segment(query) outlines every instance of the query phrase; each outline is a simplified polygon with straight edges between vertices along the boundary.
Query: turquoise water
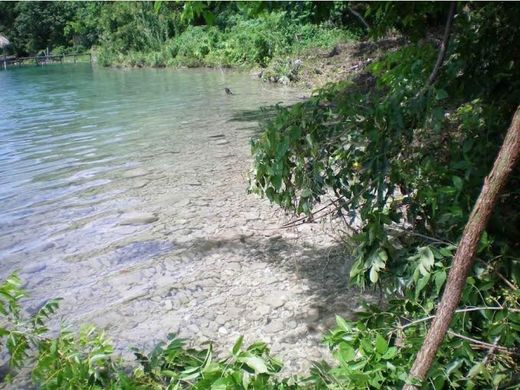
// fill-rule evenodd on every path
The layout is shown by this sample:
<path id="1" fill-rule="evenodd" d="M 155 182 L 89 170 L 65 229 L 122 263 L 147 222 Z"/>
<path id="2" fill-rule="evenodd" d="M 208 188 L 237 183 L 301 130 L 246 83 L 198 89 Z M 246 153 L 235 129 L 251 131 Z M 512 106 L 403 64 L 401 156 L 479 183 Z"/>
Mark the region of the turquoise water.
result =
<path id="1" fill-rule="evenodd" d="M 44 263 L 47 270 L 61 261 L 95 261 L 109 251 L 120 250 L 120 246 L 143 240 L 142 233 L 151 230 L 150 226 L 137 227 L 120 223 L 128 212 L 162 213 L 158 196 L 169 191 L 171 202 L 191 197 L 188 191 L 199 191 L 217 176 L 207 173 L 221 164 L 237 167 L 235 162 L 247 159 L 247 142 L 253 131 L 247 122 L 236 122 L 231 119 L 242 112 L 286 99 L 292 94 L 290 90 L 268 87 L 246 74 L 203 70 L 128 70 L 106 69 L 84 64 L 15 69 L 0 72 L 0 256 L 2 276 L 15 269 L 39 271 Z M 157 233 L 152 233 L 145 243 L 155 248 L 168 248 Z M 229 87 L 236 95 L 226 96 L 223 87 Z M 136 257 L 134 248 L 129 257 Z"/>
<path id="2" fill-rule="evenodd" d="M 331 255 L 337 246 L 331 233 L 323 233 L 318 224 L 307 224 L 291 229 L 278 229 L 289 217 L 267 201 L 247 193 L 247 175 L 251 165 L 250 138 L 259 132 L 255 117 L 261 107 L 279 102 L 290 103 L 300 99 L 302 92 L 262 83 L 250 75 L 216 70 L 134 70 L 108 69 L 77 64 L 0 70 L 0 279 L 17 269 L 30 295 L 23 304 L 31 312 L 49 298 L 61 297 L 60 308 L 50 328 L 56 329 L 61 321 L 77 329 L 80 324 L 92 323 L 105 330 L 121 353 L 134 345 L 149 351 L 154 343 L 173 333 L 197 343 L 218 339 L 219 351 L 229 351 L 241 334 L 247 344 L 259 339 L 269 342 L 274 354 L 286 362 L 289 374 L 309 369 L 312 360 L 322 360 L 328 352 L 320 347 L 321 335 L 314 333 L 316 308 L 337 301 L 347 308 L 358 304 L 358 294 L 344 287 L 344 250 L 337 258 Z M 235 95 L 225 95 L 224 87 L 230 88 Z"/>

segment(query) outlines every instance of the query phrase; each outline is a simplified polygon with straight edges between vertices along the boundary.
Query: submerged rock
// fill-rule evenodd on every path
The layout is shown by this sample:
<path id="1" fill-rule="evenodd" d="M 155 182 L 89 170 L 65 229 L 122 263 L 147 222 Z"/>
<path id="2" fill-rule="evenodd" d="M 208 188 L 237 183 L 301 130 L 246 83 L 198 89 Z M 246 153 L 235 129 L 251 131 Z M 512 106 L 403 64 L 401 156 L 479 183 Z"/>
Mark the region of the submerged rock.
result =
<path id="1" fill-rule="evenodd" d="M 118 225 L 143 225 L 152 223 L 157 222 L 159 218 L 155 214 L 151 213 L 130 213 L 122 215 L 122 221 Z"/>
<path id="2" fill-rule="evenodd" d="M 145 176 L 149 174 L 150 173 L 146 170 L 142 168 L 136 168 L 134 169 L 129 170 L 125 172 L 124 172 L 122 176 L 125 178 L 132 178 L 136 177 Z"/>

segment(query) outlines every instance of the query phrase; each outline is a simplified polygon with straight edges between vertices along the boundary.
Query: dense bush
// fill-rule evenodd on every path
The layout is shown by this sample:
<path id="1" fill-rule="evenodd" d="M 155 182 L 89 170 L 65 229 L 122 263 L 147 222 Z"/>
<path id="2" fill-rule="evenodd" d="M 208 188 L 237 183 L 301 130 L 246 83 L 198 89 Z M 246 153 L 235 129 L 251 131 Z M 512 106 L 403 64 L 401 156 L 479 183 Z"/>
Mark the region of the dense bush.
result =
<path id="1" fill-rule="evenodd" d="M 510 45 L 520 34 L 514 20 L 520 16 L 517 8 L 504 4 L 474 4 L 459 8 L 449 54 L 435 83 L 426 85 L 438 52 L 430 39 L 414 41 L 377 61 L 352 80 L 325 88 L 312 100 L 287 108 L 279 108 L 278 116 L 264 125 L 264 131 L 252 146 L 255 160 L 250 189 L 287 209 L 311 216 L 316 205 L 328 198 L 333 198 L 336 214 L 354 233 L 347 243 L 352 247 L 354 260 L 350 275 L 358 285 L 379 284 L 391 298 L 385 308 L 370 307 L 360 321 L 343 326 L 328 338 L 344 363 L 327 383 L 334 383 L 340 375 L 342 388 L 399 387 L 407 378 L 407 373 L 426 332 L 429 321 L 444 285 L 456 245 L 486 175 L 489 171 L 520 99 L 519 76 L 519 50 Z M 520 214 L 518 185 L 520 174 L 518 168 L 513 174 L 480 244 L 477 262 L 465 288 L 460 309 L 428 378 L 430 387 L 494 388 L 515 382 L 519 374 L 518 355 L 520 320 L 518 218 Z M 379 14 L 399 12 L 392 4 L 374 5 Z M 495 342 L 502 348 L 496 353 L 489 352 Z M 414 23 L 410 21 L 405 27 L 413 29 Z"/>
<path id="2" fill-rule="evenodd" d="M 114 45 L 107 41 L 101 44 L 102 50 L 107 54 L 111 61 L 102 61 L 103 65 L 121 63 L 125 65 L 136 65 L 132 58 L 138 53 L 144 60 L 143 65 L 154 66 L 176 65 L 181 66 L 251 66 L 255 65 L 266 66 L 273 58 L 294 53 L 298 53 L 309 47 L 332 47 L 337 43 L 348 39 L 353 35 L 335 27 L 310 24 L 302 25 L 291 20 L 285 12 L 275 12 L 266 14 L 253 19 L 247 19 L 239 15 L 229 18 L 227 27 L 221 28 L 215 25 L 189 26 L 179 34 L 156 45 L 149 45 L 142 49 L 134 50 L 122 50 L 119 45 Z"/>

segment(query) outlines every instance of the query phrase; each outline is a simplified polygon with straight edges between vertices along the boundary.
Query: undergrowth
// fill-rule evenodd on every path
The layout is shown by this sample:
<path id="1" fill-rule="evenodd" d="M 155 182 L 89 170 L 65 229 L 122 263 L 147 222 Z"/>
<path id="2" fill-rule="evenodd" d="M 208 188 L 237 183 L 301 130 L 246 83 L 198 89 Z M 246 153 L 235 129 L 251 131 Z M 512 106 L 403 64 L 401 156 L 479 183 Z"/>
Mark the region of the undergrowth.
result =
<path id="1" fill-rule="evenodd" d="M 161 43 L 155 48 L 148 50 L 114 50 L 108 42 L 98 48 L 98 62 L 103 65 L 144 66 L 162 67 L 167 66 L 179 66 L 196 67 L 200 66 L 219 67 L 248 67 L 257 66 L 266 67 L 274 58 L 291 54 L 297 54 L 308 48 L 330 48 L 340 42 L 352 39 L 353 35 L 347 31 L 327 24 L 302 24 L 293 20 L 284 12 L 275 12 L 266 14 L 254 19 L 248 19 L 237 15 L 226 27 L 220 27 L 215 25 L 189 26 L 180 34 Z"/>

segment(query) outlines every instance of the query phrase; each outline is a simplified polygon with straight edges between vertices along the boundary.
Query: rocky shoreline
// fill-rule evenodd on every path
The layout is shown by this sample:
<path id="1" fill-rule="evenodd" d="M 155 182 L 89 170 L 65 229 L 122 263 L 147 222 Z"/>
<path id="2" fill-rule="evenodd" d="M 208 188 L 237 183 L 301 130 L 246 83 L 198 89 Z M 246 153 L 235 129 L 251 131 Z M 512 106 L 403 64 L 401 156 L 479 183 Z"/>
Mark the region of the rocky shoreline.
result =
<path id="1" fill-rule="evenodd" d="M 101 176 L 94 179 L 101 186 L 69 201 L 70 205 L 59 210 L 48 208 L 57 221 L 48 239 L 24 247 L 27 233 L 22 229 L 6 238 L 24 248 L 6 259 L 6 272 L 23 264 L 20 274 L 31 297 L 26 302 L 33 311 L 49 298 L 62 297 L 61 306 L 54 328 L 62 321 L 77 330 L 81 324 L 92 323 L 105 331 L 120 353 L 131 355 L 128 347 L 135 346 L 147 350 L 173 332 L 195 345 L 214 340 L 217 353 L 227 353 L 241 334 L 249 344 L 259 339 L 269 343 L 273 354 L 285 363 L 283 375 L 308 372 L 313 360 L 330 359 L 330 354 L 321 343 L 323 332 L 334 325 L 336 313 L 349 318 L 362 301 L 371 298 L 348 285 L 349 255 L 333 234 L 335 221 L 325 220 L 285 229 L 280 227 L 291 218 L 265 200 L 247 193 L 247 176 L 251 161 L 249 141 L 259 131 L 255 121 L 233 118 L 218 105 L 213 109 L 218 116 L 188 118 L 182 122 L 178 133 L 164 131 L 150 150 L 140 152 L 139 161 L 128 161 L 123 169 L 103 169 Z M 297 101 L 302 91 L 294 91 L 288 95 L 281 90 L 264 91 L 271 101 L 283 95 L 286 102 Z M 224 102 L 235 112 L 240 108 L 238 99 L 249 98 L 241 91 Z M 42 227 L 50 229 L 47 215 L 42 213 Z M 189 130 L 195 125 L 200 131 Z"/>

